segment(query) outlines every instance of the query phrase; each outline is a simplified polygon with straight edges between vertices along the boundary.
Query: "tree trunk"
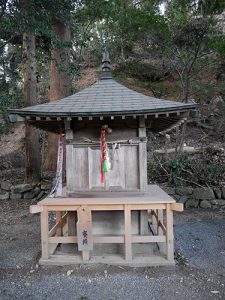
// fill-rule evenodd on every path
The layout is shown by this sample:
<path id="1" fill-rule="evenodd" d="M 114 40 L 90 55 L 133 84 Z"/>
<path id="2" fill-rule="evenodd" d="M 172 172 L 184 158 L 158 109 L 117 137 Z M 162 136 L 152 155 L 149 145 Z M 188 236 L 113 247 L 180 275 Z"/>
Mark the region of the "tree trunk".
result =
<path id="1" fill-rule="evenodd" d="M 71 90 L 70 75 L 68 74 L 69 66 L 69 57 L 70 49 L 62 44 L 70 41 L 70 32 L 69 28 L 65 26 L 61 21 L 55 20 L 52 27 L 57 36 L 61 43 L 56 49 L 56 47 L 52 49 L 51 54 L 50 80 L 50 92 L 49 96 L 50 102 L 55 101 L 70 95 L 71 94 Z M 58 136 L 52 133 L 48 133 L 48 150 L 47 157 L 46 166 L 48 170 L 52 171 L 56 170 L 57 156 L 57 146 Z"/>
<path id="2" fill-rule="evenodd" d="M 23 45 L 24 67 L 24 107 L 29 106 L 37 104 L 37 85 L 36 74 L 35 51 L 35 37 L 33 33 L 23 33 Z M 39 130 L 33 127 L 26 121 L 25 132 L 25 155 L 26 181 L 30 183 L 38 183 L 40 179 L 41 175 L 40 151 L 39 138 Z"/>

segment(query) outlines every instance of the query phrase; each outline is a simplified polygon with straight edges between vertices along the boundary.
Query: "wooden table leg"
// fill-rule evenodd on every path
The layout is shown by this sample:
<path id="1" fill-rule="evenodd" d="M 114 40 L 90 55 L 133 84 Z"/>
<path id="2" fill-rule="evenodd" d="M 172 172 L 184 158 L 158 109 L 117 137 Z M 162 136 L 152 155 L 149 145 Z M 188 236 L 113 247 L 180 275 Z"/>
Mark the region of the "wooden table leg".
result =
<path id="1" fill-rule="evenodd" d="M 62 220 L 62 212 L 60 211 L 56 211 L 56 223 L 60 223 L 59 224 L 57 227 L 56 234 L 57 236 L 61 236 L 63 235 Z"/>
<path id="2" fill-rule="evenodd" d="M 90 258 L 90 251 L 82 251 L 82 258 L 84 261 L 88 261 Z"/>
<path id="3" fill-rule="evenodd" d="M 43 210 L 41 213 L 41 234 L 42 252 L 42 258 L 44 259 L 48 259 L 49 257 L 48 237 L 49 228 L 48 221 L 48 213 L 47 206 L 46 208 L 44 205 Z"/>
<path id="4" fill-rule="evenodd" d="M 124 215 L 125 233 L 125 258 L 127 261 L 132 260 L 132 251 L 131 234 L 131 210 L 129 205 L 124 205 Z"/>
<path id="5" fill-rule="evenodd" d="M 171 209 L 171 208 L 170 204 L 166 204 L 166 239 L 167 255 L 167 259 L 169 260 L 173 260 L 174 258 L 174 249 L 173 232 L 173 212 Z"/>

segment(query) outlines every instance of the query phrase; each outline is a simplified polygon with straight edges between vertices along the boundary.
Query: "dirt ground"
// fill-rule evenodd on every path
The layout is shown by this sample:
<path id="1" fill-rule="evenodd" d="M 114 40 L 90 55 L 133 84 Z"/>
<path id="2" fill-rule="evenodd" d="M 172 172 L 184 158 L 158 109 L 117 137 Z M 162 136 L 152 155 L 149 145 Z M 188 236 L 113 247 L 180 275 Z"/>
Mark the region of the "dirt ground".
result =
<path id="1" fill-rule="evenodd" d="M 177 263 L 175 268 L 162 267 L 158 268 L 131 268 L 120 266 L 98 265 L 90 266 L 42 267 L 38 265 L 40 254 L 40 240 L 39 215 L 29 215 L 29 206 L 32 202 L 27 200 L 17 201 L 1 201 L 0 225 L 0 299 L 75 299 L 161 299 L 180 299 L 225 299 L 225 221 L 223 212 L 217 211 L 190 210 L 180 214 L 175 214 L 175 244 Z"/>

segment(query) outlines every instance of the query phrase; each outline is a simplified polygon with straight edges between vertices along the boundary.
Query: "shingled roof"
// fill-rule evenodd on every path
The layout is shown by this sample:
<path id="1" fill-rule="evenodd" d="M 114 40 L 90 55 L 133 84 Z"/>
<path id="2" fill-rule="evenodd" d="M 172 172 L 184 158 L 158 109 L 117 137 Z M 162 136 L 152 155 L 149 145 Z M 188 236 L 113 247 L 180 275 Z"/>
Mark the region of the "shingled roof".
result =
<path id="1" fill-rule="evenodd" d="M 18 114 L 21 116 L 56 116 L 60 117 L 93 116 L 121 115 L 142 114 L 176 111 L 183 110 L 192 109 L 196 107 L 196 104 L 183 103 L 159 99 L 147 96 L 132 90 L 122 85 L 111 79 L 105 79 L 97 82 L 91 86 L 75 94 L 57 101 L 18 109 L 11 110 L 10 112 Z"/>
<path id="2" fill-rule="evenodd" d="M 184 103 L 155 98 L 139 93 L 128 88 L 113 80 L 111 74 L 111 67 L 108 52 L 105 51 L 102 62 L 102 71 L 101 80 L 77 93 L 65 98 L 52 102 L 31 106 L 20 109 L 15 109 L 9 110 L 12 120 L 24 118 L 30 121 L 33 125 L 43 129 L 47 129 L 49 121 L 51 121 L 54 128 L 63 123 L 64 118 L 74 119 L 78 118 L 80 121 L 83 117 L 91 119 L 95 117 L 109 117 L 114 118 L 115 116 L 130 117 L 128 116 L 134 117 L 144 115 L 146 118 L 157 119 L 157 122 L 151 122 L 151 126 L 152 130 L 156 124 L 156 131 L 164 130 L 174 124 L 181 120 L 188 111 L 196 108 L 196 103 Z M 161 120 L 163 124 L 159 124 Z"/>

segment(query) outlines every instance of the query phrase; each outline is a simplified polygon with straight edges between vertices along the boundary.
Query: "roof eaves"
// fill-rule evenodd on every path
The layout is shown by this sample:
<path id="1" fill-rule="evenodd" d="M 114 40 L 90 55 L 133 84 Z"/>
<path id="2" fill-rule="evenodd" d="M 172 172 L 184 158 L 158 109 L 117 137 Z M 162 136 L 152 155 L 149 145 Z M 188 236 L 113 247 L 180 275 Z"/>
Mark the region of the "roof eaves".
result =
<path id="1" fill-rule="evenodd" d="M 84 112 L 86 111 L 80 112 L 56 112 L 52 111 L 42 112 L 44 111 L 27 110 L 27 112 L 25 108 L 21 109 L 10 109 L 8 110 L 10 114 L 16 114 L 22 116 L 29 116 L 27 115 L 34 116 L 53 116 L 51 117 L 58 116 L 65 117 L 72 116 L 76 117 L 77 116 L 90 116 L 111 115 L 121 115 L 142 114 L 146 114 L 151 113 L 179 111 L 186 110 L 195 109 L 197 108 L 197 104 L 187 103 L 189 104 L 185 104 L 178 106 L 174 106 L 161 108 L 159 107 L 150 109 L 146 109 L 136 110 L 138 109 L 123 111 L 125 110 L 119 111 L 100 111 L 98 112 L 94 111 Z"/>

